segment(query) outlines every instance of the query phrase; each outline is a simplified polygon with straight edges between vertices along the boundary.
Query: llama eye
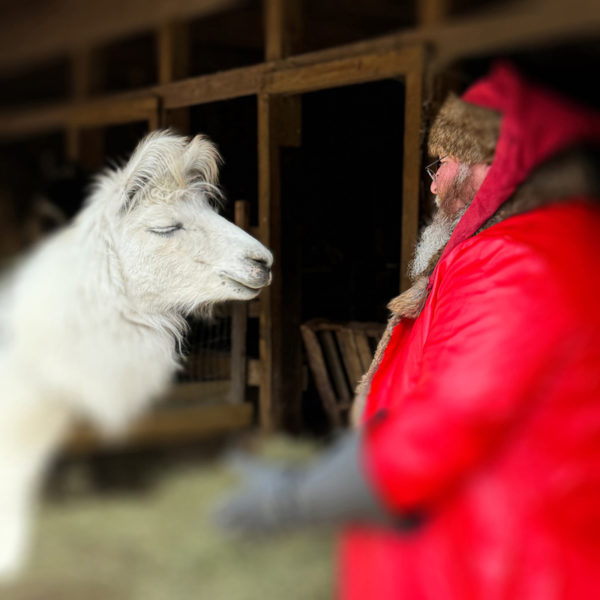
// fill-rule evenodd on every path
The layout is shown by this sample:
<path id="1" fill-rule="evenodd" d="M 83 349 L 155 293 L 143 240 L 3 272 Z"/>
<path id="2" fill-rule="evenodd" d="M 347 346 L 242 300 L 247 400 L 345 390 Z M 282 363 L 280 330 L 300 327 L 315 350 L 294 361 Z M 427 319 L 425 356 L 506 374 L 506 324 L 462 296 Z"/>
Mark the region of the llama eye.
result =
<path id="1" fill-rule="evenodd" d="M 180 223 L 172 225 L 163 227 L 156 227 L 148 229 L 149 232 L 159 235 L 166 236 L 170 236 L 175 232 L 179 230 L 183 229 L 183 225 Z"/>

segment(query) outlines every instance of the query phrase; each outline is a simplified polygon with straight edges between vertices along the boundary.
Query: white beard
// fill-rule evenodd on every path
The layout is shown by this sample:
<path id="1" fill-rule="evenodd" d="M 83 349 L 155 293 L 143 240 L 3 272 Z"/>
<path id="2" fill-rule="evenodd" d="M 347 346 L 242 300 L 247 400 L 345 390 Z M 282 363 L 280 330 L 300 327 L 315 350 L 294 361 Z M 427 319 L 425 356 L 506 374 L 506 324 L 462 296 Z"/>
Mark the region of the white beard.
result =
<path id="1" fill-rule="evenodd" d="M 446 244 L 449 240 L 454 229 L 466 210 L 466 207 L 453 216 L 449 216 L 440 209 L 435 212 L 432 222 L 422 230 L 421 234 L 416 247 L 414 256 L 409 266 L 409 275 L 413 280 L 425 272 L 431 260 Z M 439 202 L 436 196 L 436 205 Z"/>

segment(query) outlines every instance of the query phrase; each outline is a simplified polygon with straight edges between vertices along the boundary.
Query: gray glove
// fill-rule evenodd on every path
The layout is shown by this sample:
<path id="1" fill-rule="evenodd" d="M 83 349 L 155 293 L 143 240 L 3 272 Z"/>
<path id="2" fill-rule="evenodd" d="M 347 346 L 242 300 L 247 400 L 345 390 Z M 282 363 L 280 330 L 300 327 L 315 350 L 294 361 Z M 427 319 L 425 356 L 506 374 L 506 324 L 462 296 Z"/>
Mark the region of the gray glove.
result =
<path id="1" fill-rule="evenodd" d="M 268 533 L 311 525 L 336 525 L 353 522 L 363 522 L 412 529 L 419 520 L 412 517 L 395 517 L 387 513 L 375 496 L 362 471 L 360 453 L 360 436 L 355 431 L 342 437 L 312 465 L 287 467 L 256 459 L 244 454 L 234 455 L 229 462 L 242 478 L 242 488 L 218 505 L 214 515 L 218 526 L 226 531 L 242 534 Z"/>

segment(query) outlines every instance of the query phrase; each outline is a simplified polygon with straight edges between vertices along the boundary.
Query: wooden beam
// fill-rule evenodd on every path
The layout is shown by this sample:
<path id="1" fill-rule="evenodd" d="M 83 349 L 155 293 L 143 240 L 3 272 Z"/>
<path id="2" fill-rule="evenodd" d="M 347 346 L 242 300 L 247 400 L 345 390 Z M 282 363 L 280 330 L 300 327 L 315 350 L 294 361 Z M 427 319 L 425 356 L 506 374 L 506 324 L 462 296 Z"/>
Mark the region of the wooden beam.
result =
<path id="1" fill-rule="evenodd" d="M 479 12 L 474 16 L 457 17 L 434 25 L 420 26 L 371 39 L 296 56 L 286 60 L 298 66 L 317 62 L 422 44 L 429 46 L 437 60 L 449 62 L 461 57 L 522 49 L 544 43 L 596 35 L 600 24 L 600 4 L 586 0 L 572 0 L 568 3 L 558 0 L 533 1 L 529 0 L 506 7 L 501 11 L 491 9 L 487 12 Z M 58 37 L 64 37 L 65 24 L 75 20 L 73 27 L 81 38 L 81 43 L 60 43 L 61 53 L 100 44 L 101 39 L 86 35 L 77 24 L 77 17 L 68 14 L 65 19 L 52 2 L 46 9 L 30 14 L 15 26 L 5 18 L 0 33 L 0 70 L 7 72 L 51 57 L 52 53 L 35 46 L 48 30 Z M 165 4 L 158 0 L 148 0 L 141 6 L 134 6 L 141 24 L 147 23 L 139 31 L 155 28 L 167 20 L 180 20 L 237 6 L 242 0 L 178 0 Z M 122 13 L 141 0 L 134 0 L 124 3 L 119 0 L 111 0 L 105 9 L 106 3 L 79 3 L 74 0 L 61 0 L 61 4 L 68 2 L 74 5 L 76 13 L 86 12 L 90 19 L 98 21 L 97 27 L 111 29 L 102 22 L 125 18 Z M 60 26 L 52 30 L 51 23 L 60 20 Z M 108 17 L 108 12 L 117 13 Z M 120 35 L 113 34 L 111 40 Z M 23 43 L 24 39 L 33 43 Z"/>
<path id="2" fill-rule="evenodd" d="M 162 86 L 154 91 L 162 98 L 164 109 L 171 109 L 218 101 L 256 94 L 262 87 L 263 76 L 270 66 L 266 63 L 252 66 L 234 69 L 218 73 L 191 78 Z"/>
<path id="3" fill-rule="evenodd" d="M 28 64 L 66 54 L 75 49 L 105 44 L 113 40 L 155 29 L 165 22 L 178 21 L 210 15 L 242 5 L 242 0 L 156 0 L 104 0 L 100 2 L 73 0 L 54 0 L 50 2 L 36 2 L 34 11 L 29 5 L 23 5 L 23 10 L 13 9 L 8 15 L 4 14 L 0 30 L 0 70 L 14 70 Z"/>
<path id="4" fill-rule="evenodd" d="M 530 2 L 516 3 L 509 9 L 458 19 L 419 31 L 419 35 L 429 42 L 433 51 L 431 57 L 431 67 L 438 71 L 457 60 L 462 58 L 534 48 L 544 43 L 556 43 L 569 40 L 577 41 L 589 36 L 597 37 L 600 26 L 600 3 L 584 0 L 573 0 L 567 3 L 562 0 L 546 0 L 542 2 Z"/>
<path id="5" fill-rule="evenodd" d="M 73 105 L 70 111 L 70 120 L 74 123 L 81 126 L 97 126 L 121 124 L 139 121 L 151 121 L 156 118 L 158 110 L 158 97 L 117 97 L 105 98 L 77 105 Z"/>
<path id="6" fill-rule="evenodd" d="M 71 103 L 67 104 L 63 103 L 36 109 L 0 113 L 0 138 L 15 138 L 61 130 L 69 126 L 84 127 L 96 127 L 140 121 L 156 122 L 158 111 L 158 98 L 139 94 L 133 95 L 122 94 L 84 102 Z"/>
<path id="7" fill-rule="evenodd" d="M 69 123 L 70 107 L 67 103 L 59 104 L 41 107 L 34 109 L 4 111 L 0 113 L 0 139 L 21 138 L 61 130 Z"/>
<path id="8" fill-rule="evenodd" d="M 404 78 L 405 84 L 405 101 L 404 124 L 402 198 L 402 225 L 400 266 L 401 264 L 400 283 L 401 292 L 411 286 L 408 274 L 409 264 L 415 247 L 418 231 L 419 199 L 421 156 L 422 93 L 424 60 L 423 52 L 416 49 L 411 64 L 411 68 Z"/>
<path id="9" fill-rule="evenodd" d="M 102 447 L 111 448 L 120 448 L 145 444 L 155 444 L 190 441 L 207 436 L 234 431 L 251 426 L 253 417 L 252 406 L 248 403 L 234 405 L 228 404 L 215 404 L 183 409 L 174 409 L 155 412 L 147 416 L 134 425 L 121 440 L 105 440 L 96 430 L 86 426 L 82 426 L 76 430 L 65 446 L 65 451 L 69 453 L 88 452 Z"/>
<path id="10" fill-rule="evenodd" d="M 448 63 L 465 57 L 520 50 L 547 42 L 557 43 L 596 34 L 600 25 L 600 4 L 581 0 L 573 0 L 567 5 L 557 0 L 548 0 L 544 3 L 520 3 L 500 13 L 460 18 L 433 26 L 415 28 L 351 44 L 291 57 L 275 62 L 269 62 L 157 86 L 138 92 L 142 94 L 160 97 L 166 109 L 183 107 L 261 93 L 288 93 L 341 85 L 390 76 L 383 61 L 376 56 L 401 54 L 409 48 L 425 45 L 428 49 L 428 71 L 439 71 Z M 21 111 L 0 112 L 0 138 L 20 137 L 59 129 L 70 119 L 68 107 L 63 104 Z M 327 79 L 336 65 L 348 72 L 334 75 L 334 80 Z M 315 65 L 316 71 L 303 71 L 299 68 Z M 361 59 L 370 56 L 371 65 L 361 64 Z M 370 76 L 367 69 L 372 67 L 380 70 Z M 398 64 L 390 70 L 405 68 Z"/>
<path id="11" fill-rule="evenodd" d="M 296 67 L 290 64 L 287 68 L 279 69 L 265 75 L 264 91 L 271 94 L 287 94 L 300 93 L 378 80 L 402 75 L 410 70 L 414 61 L 419 59 L 420 51 L 419 47 L 408 47 L 404 49 L 387 51 L 383 53 L 374 53 L 356 57 L 332 60 L 328 62 Z"/>

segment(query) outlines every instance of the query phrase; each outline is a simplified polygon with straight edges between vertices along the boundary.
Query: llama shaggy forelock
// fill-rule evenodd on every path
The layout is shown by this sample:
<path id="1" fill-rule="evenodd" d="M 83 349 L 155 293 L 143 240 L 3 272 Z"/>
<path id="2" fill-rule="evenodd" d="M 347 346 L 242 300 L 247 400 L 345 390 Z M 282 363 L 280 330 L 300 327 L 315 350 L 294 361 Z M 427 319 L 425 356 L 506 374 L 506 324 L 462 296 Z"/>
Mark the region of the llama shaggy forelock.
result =
<path id="1" fill-rule="evenodd" d="M 89 419 L 107 432 L 117 433 L 165 390 L 178 366 L 177 344 L 185 327 L 185 316 L 193 312 L 207 312 L 216 302 L 253 299 L 271 280 L 272 255 L 263 245 L 217 213 L 219 157 L 214 145 L 202 136 L 188 139 L 165 131 L 151 134 L 141 142 L 126 165 L 100 174 L 88 201 L 73 223 L 43 243 L 16 271 L 0 293 L 0 507 L 0 576 L 17 568 L 23 562 L 29 506 L 45 464 L 77 415 Z"/>

